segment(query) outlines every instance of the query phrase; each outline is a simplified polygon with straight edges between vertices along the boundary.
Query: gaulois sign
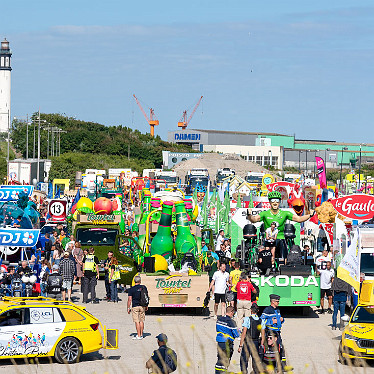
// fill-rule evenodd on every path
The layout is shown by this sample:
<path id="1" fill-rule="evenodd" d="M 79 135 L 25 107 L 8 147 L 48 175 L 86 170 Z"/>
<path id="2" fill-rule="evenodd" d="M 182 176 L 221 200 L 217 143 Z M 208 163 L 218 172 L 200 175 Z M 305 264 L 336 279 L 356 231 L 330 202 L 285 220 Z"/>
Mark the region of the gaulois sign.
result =
<path id="1" fill-rule="evenodd" d="M 355 219 L 367 220 L 373 218 L 374 214 L 374 196 L 367 195 L 363 194 L 355 194 L 333 199 L 332 198 L 331 202 L 338 213 L 348 218 Z"/>
<path id="2" fill-rule="evenodd" d="M 270 183 L 272 184 L 267 184 L 266 186 L 269 192 L 276 191 L 281 187 L 285 187 L 291 189 L 291 190 L 294 189 L 295 185 L 296 184 L 284 181 L 279 181 L 281 182 Z"/>

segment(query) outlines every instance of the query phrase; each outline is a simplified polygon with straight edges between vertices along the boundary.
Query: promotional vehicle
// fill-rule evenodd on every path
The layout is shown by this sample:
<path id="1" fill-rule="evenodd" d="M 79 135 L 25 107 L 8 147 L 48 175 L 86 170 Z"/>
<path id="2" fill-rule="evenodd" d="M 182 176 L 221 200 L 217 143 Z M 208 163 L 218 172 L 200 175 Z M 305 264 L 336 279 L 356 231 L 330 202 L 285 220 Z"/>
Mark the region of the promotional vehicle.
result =
<path id="1" fill-rule="evenodd" d="M 77 216 L 77 221 L 73 221 L 73 229 L 74 237 L 81 243 L 82 249 L 93 247 L 95 250 L 95 254 L 99 260 L 106 260 L 108 251 L 113 251 L 114 255 L 118 260 L 121 277 L 119 281 L 120 284 L 130 285 L 134 276 L 137 273 L 136 264 L 133 259 L 122 254 L 119 249 L 123 241 L 127 241 L 131 245 L 138 248 L 138 244 L 130 237 L 123 235 L 120 226 L 121 216 L 112 214 L 108 215 L 82 214 Z M 101 272 L 105 269 L 101 268 Z"/>
<path id="2" fill-rule="evenodd" d="M 374 359 L 374 281 L 364 281 L 362 284 L 360 299 L 359 303 L 353 312 L 347 326 L 345 327 L 339 347 L 339 358 L 342 363 L 347 363 L 347 361 L 354 362 L 361 359 Z"/>
<path id="3" fill-rule="evenodd" d="M 300 180 L 301 176 L 301 174 L 294 174 L 286 173 L 284 176 L 284 181 L 291 183 L 295 183 L 296 181 Z"/>
<path id="4" fill-rule="evenodd" d="M 107 330 L 102 326 L 100 321 L 89 313 L 85 309 L 70 302 L 57 301 L 49 298 L 12 298 L 4 297 L 0 303 L 0 358 L 11 358 L 54 357 L 58 363 L 75 363 L 79 361 L 81 354 L 98 351 L 102 348 L 116 349 L 118 347 L 117 340 L 118 335 L 117 330 Z"/>

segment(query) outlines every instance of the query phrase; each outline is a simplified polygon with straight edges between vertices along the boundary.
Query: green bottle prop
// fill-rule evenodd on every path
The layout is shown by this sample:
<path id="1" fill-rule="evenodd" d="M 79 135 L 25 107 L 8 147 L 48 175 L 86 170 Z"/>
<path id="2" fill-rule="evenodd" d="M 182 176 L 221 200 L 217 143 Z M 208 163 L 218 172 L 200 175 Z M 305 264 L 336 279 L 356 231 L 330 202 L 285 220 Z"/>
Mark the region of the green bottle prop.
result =
<path id="1" fill-rule="evenodd" d="M 172 214 L 173 202 L 165 201 L 162 207 L 162 211 L 158 229 L 156 234 L 152 240 L 150 250 L 151 255 L 157 254 L 163 256 L 170 263 L 173 251 L 173 240 L 171 236 L 171 224 Z"/>
<path id="2" fill-rule="evenodd" d="M 150 214 L 151 204 L 151 195 L 149 191 L 147 189 L 144 193 L 143 205 L 143 209 L 139 225 L 145 224 L 149 214 Z M 138 243 L 142 249 L 143 247 L 144 249 L 145 238 L 145 234 L 141 235 L 139 235 L 139 238 Z"/>
<path id="3" fill-rule="evenodd" d="M 177 235 L 175 243 L 176 254 L 183 254 L 189 252 L 193 253 L 195 255 L 197 250 L 197 246 L 196 241 L 193 235 L 191 234 L 190 229 L 184 202 L 183 201 L 179 201 L 175 203 L 176 211 Z"/>
<path id="4" fill-rule="evenodd" d="M 193 209 L 192 200 L 188 199 L 184 199 L 185 206 L 188 220 L 190 225 L 191 224 L 193 223 L 193 215 L 192 213 Z"/>

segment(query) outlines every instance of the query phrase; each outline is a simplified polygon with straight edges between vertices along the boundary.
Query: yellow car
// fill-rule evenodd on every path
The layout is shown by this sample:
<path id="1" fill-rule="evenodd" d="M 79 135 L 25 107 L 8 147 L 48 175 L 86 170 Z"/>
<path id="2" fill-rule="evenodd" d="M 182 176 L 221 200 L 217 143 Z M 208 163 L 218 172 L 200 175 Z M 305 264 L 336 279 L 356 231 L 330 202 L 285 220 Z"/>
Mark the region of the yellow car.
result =
<path id="1" fill-rule="evenodd" d="M 105 330 L 101 325 L 100 321 L 89 313 L 85 309 L 70 302 L 58 301 L 54 299 L 41 297 L 35 298 L 24 298 L 4 297 L 0 302 L 0 358 L 24 358 L 54 356 L 58 363 L 73 363 L 78 362 L 81 354 L 97 351 L 102 348 L 117 348 L 117 330 Z M 104 341 L 101 333 L 99 327 L 104 331 Z"/>
<path id="2" fill-rule="evenodd" d="M 374 359 L 374 293 L 373 295 L 374 285 L 373 281 L 364 281 L 361 289 L 361 293 L 359 303 L 355 309 L 342 335 L 342 339 L 339 348 L 339 357 L 341 362 L 345 363 L 350 360 L 363 359 Z"/>

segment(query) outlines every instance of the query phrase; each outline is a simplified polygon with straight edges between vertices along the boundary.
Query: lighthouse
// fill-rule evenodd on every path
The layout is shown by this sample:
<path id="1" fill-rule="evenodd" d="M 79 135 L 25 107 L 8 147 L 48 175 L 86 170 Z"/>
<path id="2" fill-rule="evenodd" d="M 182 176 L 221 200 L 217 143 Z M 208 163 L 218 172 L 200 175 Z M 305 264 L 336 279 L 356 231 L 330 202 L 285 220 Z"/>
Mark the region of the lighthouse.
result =
<path id="1" fill-rule="evenodd" d="M 10 114 L 11 92 L 11 57 L 12 53 L 9 47 L 9 42 L 5 39 L 1 42 L 0 55 L 0 132 L 8 132 L 8 127 L 10 123 Z"/>

